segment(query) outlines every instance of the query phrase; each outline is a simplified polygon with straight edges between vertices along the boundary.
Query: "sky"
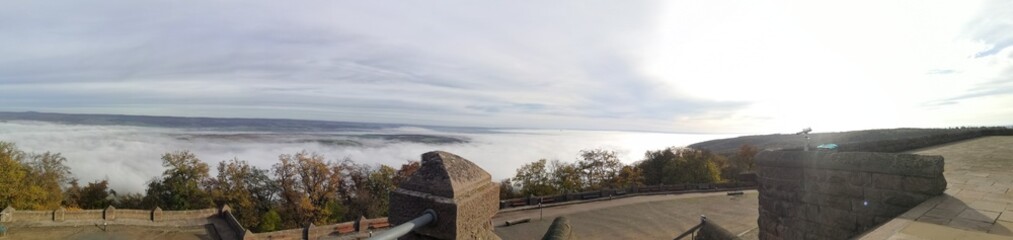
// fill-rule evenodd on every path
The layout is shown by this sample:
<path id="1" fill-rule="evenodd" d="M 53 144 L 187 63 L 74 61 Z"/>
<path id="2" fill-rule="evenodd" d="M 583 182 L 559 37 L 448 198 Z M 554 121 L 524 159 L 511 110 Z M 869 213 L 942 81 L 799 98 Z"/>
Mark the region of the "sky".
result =
<path id="1" fill-rule="evenodd" d="M 0 111 L 27 111 L 221 117 L 281 118 L 508 128 L 617 130 L 705 133 L 750 133 L 793 132 L 809 126 L 818 131 L 905 127 L 938 127 L 1013 124 L 1013 36 L 1013 1 L 468 1 L 128 1 L 0 1 Z"/>

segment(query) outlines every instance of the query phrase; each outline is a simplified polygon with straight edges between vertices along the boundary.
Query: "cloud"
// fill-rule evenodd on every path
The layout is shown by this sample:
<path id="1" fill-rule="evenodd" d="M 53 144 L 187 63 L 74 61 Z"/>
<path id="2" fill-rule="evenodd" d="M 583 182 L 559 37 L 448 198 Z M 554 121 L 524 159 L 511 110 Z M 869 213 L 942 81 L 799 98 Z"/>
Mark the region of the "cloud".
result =
<path id="1" fill-rule="evenodd" d="M 0 92 L 1 110 L 75 112 L 226 117 L 285 117 L 307 119 L 527 128 L 612 129 L 655 131 L 767 132 L 813 124 L 836 130 L 899 126 L 940 113 L 922 111 L 925 104 L 975 93 L 977 84 L 1011 76 L 996 73 L 1010 65 L 1003 49 L 1010 49 L 1009 2 L 930 2 L 923 4 L 871 1 L 839 3 L 783 2 L 589 2 L 583 1 L 479 3 L 460 1 L 437 3 L 400 3 L 341 1 L 312 1 L 295 4 L 266 1 L 173 2 L 86 1 L 73 3 L 3 2 L 0 8 Z M 880 122 L 844 119 L 848 116 L 895 114 Z M 920 126 L 967 125 L 954 119 L 937 118 Z M 970 109 L 965 100 L 946 107 Z M 802 113 L 787 111 L 798 108 L 819 111 Z M 986 115 L 992 112 L 962 112 L 973 115 Z M 847 106 L 822 110 L 827 105 Z"/>
<path id="2" fill-rule="evenodd" d="M 1013 4 L 1003 1 L 986 1 L 967 25 L 959 37 L 977 42 L 982 46 L 967 58 L 962 70 L 948 70 L 937 74 L 956 75 L 952 77 L 960 80 L 960 84 L 954 84 L 946 86 L 954 90 L 943 96 L 938 96 L 936 100 L 928 102 L 926 106 L 935 107 L 945 105 L 950 105 L 967 108 L 971 104 L 1000 108 L 1009 104 L 1008 100 L 1013 98 L 1013 32 L 1013 21 L 1011 17 Z M 994 116 L 996 114 L 980 114 Z"/>
<path id="3" fill-rule="evenodd" d="M 243 137 L 235 137 L 236 132 L 141 127 L 70 125 L 37 122 L 12 121 L 0 123 L 0 141 L 13 141 L 23 150 L 31 152 L 59 152 L 68 159 L 67 163 L 73 174 L 83 182 L 108 179 L 112 188 L 120 192 L 142 192 L 147 181 L 163 172 L 160 156 L 168 152 L 186 149 L 192 151 L 202 160 L 212 165 L 236 157 L 260 168 L 270 168 L 281 154 L 291 154 L 304 150 L 323 154 L 330 160 L 339 161 L 346 158 L 369 165 L 384 164 L 398 167 L 408 160 L 418 160 L 422 153 L 435 150 L 450 151 L 471 160 L 490 173 L 498 180 L 512 176 L 520 165 L 543 158 L 575 161 L 579 150 L 599 147 L 619 151 L 622 162 L 631 163 L 641 159 L 644 151 L 655 150 L 670 146 L 684 146 L 692 143 L 724 137 L 729 135 L 706 135 L 617 132 L 512 130 L 492 132 L 449 132 L 417 127 L 391 128 L 367 132 L 341 133 L 337 134 L 419 134 L 456 137 L 469 139 L 469 143 L 451 144 L 429 144 L 413 142 L 355 138 L 362 145 L 346 145 L 322 143 L 307 143 L 299 140 L 307 136 L 293 133 L 249 133 Z M 332 136 L 327 139 L 340 140 L 345 138 Z"/>
<path id="4" fill-rule="evenodd" d="M 6 110 L 42 110 L 91 109 L 117 113 L 218 113 L 212 116 L 246 116 L 257 109 L 291 115 L 297 118 L 405 122 L 415 119 L 430 124 L 456 124 L 439 119 L 447 115 L 489 120 L 486 126 L 545 127 L 565 124 L 518 123 L 525 115 L 564 116 L 570 124 L 584 128 L 611 128 L 596 122 L 595 117 L 649 118 L 660 122 L 684 115 L 708 111 L 710 105 L 662 92 L 649 92 L 648 79 L 629 68 L 638 56 L 624 52 L 643 41 L 635 37 L 653 17 L 652 3 L 506 3 L 388 4 L 363 2 L 319 1 L 296 5 L 267 2 L 178 3 L 163 1 L 142 4 L 128 1 L 106 1 L 99 4 L 85 2 L 62 5 L 43 3 L 5 3 L 0 13 L 6 21 L 1 26 L 11 30 L 0 39 L 7 46 L 19 46 L 0 57 L 0 83 L 5 101 L 20 103 Z M 655 125 L 647 120 L 636 125 Z"/>

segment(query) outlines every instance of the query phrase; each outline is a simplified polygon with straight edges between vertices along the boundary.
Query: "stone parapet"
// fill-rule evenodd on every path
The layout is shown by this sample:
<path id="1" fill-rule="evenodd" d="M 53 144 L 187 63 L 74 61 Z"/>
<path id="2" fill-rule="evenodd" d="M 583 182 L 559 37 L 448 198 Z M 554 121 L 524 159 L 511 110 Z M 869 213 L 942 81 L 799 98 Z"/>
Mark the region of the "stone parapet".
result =
<path id="1" fill-rule="evenodd" d="M 857 235 L 900 214 L 924 201 L 943 192 L 947 183 L 943 175 L 943 158 L 939 156 L 926 156 L 907 154 L 844 152 L 765 151 L 756 155 L 760 210 L 759 223 L 761 239 L 846 239 Z"/>

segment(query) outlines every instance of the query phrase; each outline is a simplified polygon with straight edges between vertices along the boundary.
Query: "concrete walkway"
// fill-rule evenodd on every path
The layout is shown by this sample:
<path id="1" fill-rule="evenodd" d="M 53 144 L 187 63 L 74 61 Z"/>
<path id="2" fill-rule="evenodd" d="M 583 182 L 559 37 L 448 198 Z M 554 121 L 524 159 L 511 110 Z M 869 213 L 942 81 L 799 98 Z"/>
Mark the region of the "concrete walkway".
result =
<path id="1" fill-rule="evenodd" d="M 986 137 L 920 150 L 914 153 L 925 155 L 942 155 L 945 159 L 944 174 L 948 183 L 948 187 L 944 195 L 928 200 L 897 218 L 866 234 L 862 239 L 1013 239 L 1013 172 L 1013 137 Z"/>

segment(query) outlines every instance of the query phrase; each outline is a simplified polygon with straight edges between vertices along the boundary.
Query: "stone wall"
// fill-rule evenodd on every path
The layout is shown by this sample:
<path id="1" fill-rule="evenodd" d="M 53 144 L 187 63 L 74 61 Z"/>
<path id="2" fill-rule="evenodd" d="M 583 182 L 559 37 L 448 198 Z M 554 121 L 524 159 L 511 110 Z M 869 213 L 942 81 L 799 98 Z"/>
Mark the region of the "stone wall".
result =
<path id="1" fill-rule="evenodd" d="M 237 236 L 243 239 L 330 239 L 334 238 L 349 239 L 361 239 L 371 236 L 370 231 L 383 231 L 377 228 L 378 224 L 383 225 L 383 228 L 387 228 L 387 218 L 379 218 L 369 219 L 361 218 L 360 220 L 320 226 L 311 225 L 303 228 L 289 229 L 270 232 L 256 233 L 242 229 L 233 226 L 233 229 L 237 231 Z M 229 212 L 225 217 L 234 219 Z M 238 221 L 228 224 L 239 224 Z"/>
<path id="2" fill-rule="evenodd" d="M 192 210 L 166 211 L 162 211 L 162 221 L 171 221 L 192 219 L 199 218 L 207 218 L 215 216 L 218 212 L 218 210 L 214 208 L 208 208 L 210 209 Z"/>
<path id="3" fill-rule="evenodd" d="M 117 209 L 116 211 L 117 219 L 124 220 L 148 220 L 148 221 L 152 220 L 151 217 L 152 210 L 147 210 L 125 209 Z"/>
<path id="4" fill-rule="evenodd" d="M 86 221 L 96 221 L 103 220 L 107 221 L 126 220 L 135 220 L 161 222 L 162 221 L 185 221 L 197 219 L 204 219 L 215 216 L 219 211 L 213 208 L 197 210 L 163 211 L 159 208 L 152 210 L 122 209 L 116 209 L 111 206 L 105 209 L 94 209 L 84 210 L 78 209 L 68 210 L 62 207 L 55 210 L 17 210 L 11 207 L 7 207 L 1 213 L 0 222 L 18 222 L 22 223 L 41 222 Z"/>
<path id="5" fill-rule="evenodd" d="M 54 211 L 50 210 L 51 211 L 31 211 L 22 210 L 20 211 L 15 211 L 12 215 L 12 221 L 53 221 L 53 215 Z"/>
<path id="6" fill-rule="evenodd" d="M 246 229 L 238 220 L 232 213 L 231 208 L 227 205 L 223 205 L 219 210 L 219 214 L 230 228 L 238 239 L 248 239 L 244 236 L 251 232 Z"/>
<path id="7" fill-rule="evenodd" d="M 86 220 L 103 220 L 103 210 L 92 209 L 94 210 L 65 210 L 63 213 L 63 221 Z"/>
<path id="8" fill-rule="evenodd" d="M 249 239 L 303 239 L 304 228 L 297 228 L 295 229 L 291 229 L 260 233 L 251 234 L 253 235 L 245 238 Z"/>
<path id="9" fill-rule="evenodd" d="M 759 216 L 760 239 L 848 239 L 891 219 L 926 200 L 943 192 L 947 186 L 943 174 L 943 158 L 939 156 L 924 156 L 908 154 L 841 152 L 766 151 L 758 154 L 755 159 L 758 168 Z"/>

